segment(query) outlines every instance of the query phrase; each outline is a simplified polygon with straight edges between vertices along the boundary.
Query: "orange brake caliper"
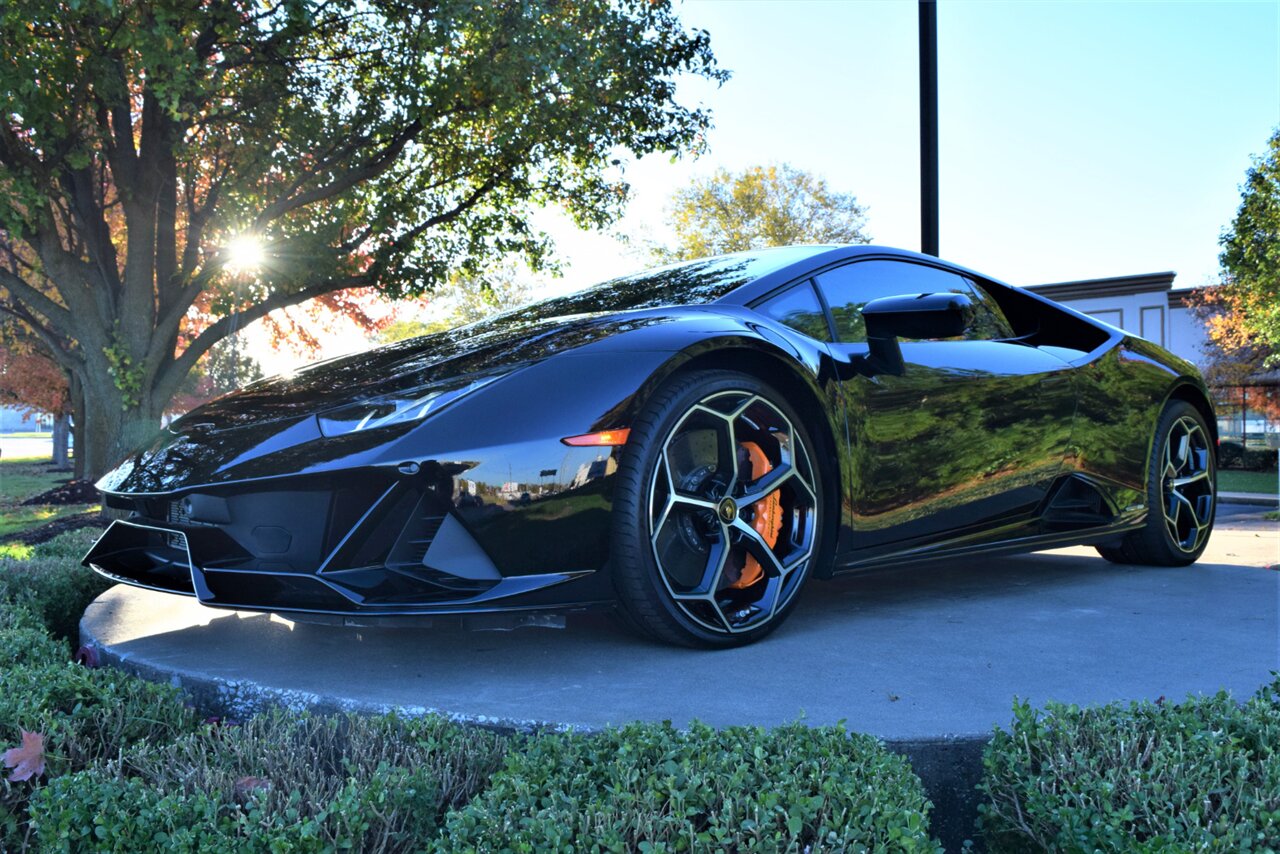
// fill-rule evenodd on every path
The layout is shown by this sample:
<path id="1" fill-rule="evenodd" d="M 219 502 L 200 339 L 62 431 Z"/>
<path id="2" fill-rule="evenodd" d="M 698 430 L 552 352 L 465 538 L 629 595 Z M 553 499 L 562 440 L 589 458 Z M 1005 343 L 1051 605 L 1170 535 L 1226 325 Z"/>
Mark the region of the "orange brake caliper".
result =
<path id="1" fill-rule="evenodd" d="M 752 526 L 771 549 L 776 545 L 782 525 L 782 510 L 779 490 L 752 504 L 753 516 Z M 739 444 L 747 453 L 751 472 L 749 479 L 756 480 L 771 472 L 773 467 L 764 452 L 757 443 L 747 441 Z M 754 556 L 747 554 L 738 579 L 727 586 L 732 589 L 744 589 L 758 582 L 764 575 L 763 569 Z"/>

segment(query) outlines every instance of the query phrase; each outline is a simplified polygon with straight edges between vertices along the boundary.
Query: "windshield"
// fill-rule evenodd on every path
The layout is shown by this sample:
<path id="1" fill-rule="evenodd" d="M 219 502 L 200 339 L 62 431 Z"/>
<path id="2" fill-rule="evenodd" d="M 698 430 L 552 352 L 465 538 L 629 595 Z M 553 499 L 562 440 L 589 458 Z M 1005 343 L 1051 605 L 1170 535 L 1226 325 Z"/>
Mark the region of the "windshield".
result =
<path id="1" fill-rule="evenodd" d="M 604 282 L 572 294 L 543 300 L 498 316 L 503 323 L 519 323 L 566 316 L 623 311 L 672 305 L 700 305 L 710 303 L 749 282 L 829 248 L 824 246 L 799 246 L 764 249 L 681 262 Z"/>

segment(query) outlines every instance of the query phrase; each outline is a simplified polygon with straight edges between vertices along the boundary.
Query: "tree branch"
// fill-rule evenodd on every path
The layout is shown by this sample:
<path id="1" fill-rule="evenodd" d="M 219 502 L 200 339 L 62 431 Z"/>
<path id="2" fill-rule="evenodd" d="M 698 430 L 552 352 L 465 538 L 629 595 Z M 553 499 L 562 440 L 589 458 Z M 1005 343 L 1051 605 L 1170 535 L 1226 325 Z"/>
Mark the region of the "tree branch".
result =
<path id="1" fill-rule="evenodd" d="M 421 120 L 415 120 L 393 138 L 373 160 L 361 167 L 352 169 L 329 184 L 295 195 L 288 194 L 265 208 L 255 220 L 255 227 L 260 228 L 294 210 L 330 198 L 377 176 L 391 167 L 405 147 L 422 129 Z"/>
<path id="2" fill-rule="evenodd" d="M 43 293 L 16 275 L 6 270 L 0 269 L 0 286 L 8 290 L 12 297 L 45 317 L 54 326 L 60 329 L 71 331 L 73 327 L 73 320 L 71 312 Z"/>

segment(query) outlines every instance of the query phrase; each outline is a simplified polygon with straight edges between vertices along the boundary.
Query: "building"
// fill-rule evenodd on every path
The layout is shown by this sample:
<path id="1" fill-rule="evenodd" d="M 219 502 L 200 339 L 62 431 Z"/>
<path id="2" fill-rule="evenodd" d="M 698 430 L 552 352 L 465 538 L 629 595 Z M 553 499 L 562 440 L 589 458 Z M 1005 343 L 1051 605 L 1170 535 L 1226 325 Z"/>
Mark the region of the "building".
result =
<path id="1" fill-rule="evenodd" d="M 1027 286 L 1027 289 L 1159 344 L 1203 369 L 1207 360 L 1203 349 L 1207 338 L 1204 324 L 1186 303 L 1191 289 L 1173 289 L 1175 272 L 1164 272 Z M 1258 407 L 1257 397 L 1261 392 L 1257 387 L 1216 388 L 1219 432 L 1223 438 L 1239 441 L 1248 446 L 1260 446 L 1265 433 L 1278 429 Z M 1278 386 L 1278 378 L 1260 377 L 1259 386 Z"/>
<path id="2" fill-rule="evenodd" d="M 11 406 L 0 406 L 0 433 L 25 432 L 45 432 L 51 429 L 51 417 L 45 414 L 32 412 L 23 408 Z"/>
<path id="3" fill-rule="evenodd" d="M 1027 286 L 1029 290 L 1161 345 L 1185 359 L 1203 367 L 1205 360 L 1203 348 L 1206 338 L 1203 324 L 1185 303 L 1191 289 L 1172 289 L 1176 273 L 1169 271 L 1154 273 Z"/>

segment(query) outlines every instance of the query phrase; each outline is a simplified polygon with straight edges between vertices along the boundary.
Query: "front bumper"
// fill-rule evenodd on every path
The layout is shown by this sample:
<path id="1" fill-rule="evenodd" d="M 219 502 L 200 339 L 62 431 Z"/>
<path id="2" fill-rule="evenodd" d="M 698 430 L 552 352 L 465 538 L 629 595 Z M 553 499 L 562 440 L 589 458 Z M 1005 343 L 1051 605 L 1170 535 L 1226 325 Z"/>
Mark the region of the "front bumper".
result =
<path id="1" fill-rule="evenodd" d="M 473 535 L 466 514 L 509 515 L 505 511 L 479 506 L 444 466 L 429 463 L 409 478 L 383 469 L 363 469 L 164 494 L 107 496 L 108 505 L 133 511 L 129 518 L 115 521 L 85 556 L 83 563 L 111 580 L 160 591 L 191 596 L 211 607 L 284 613 L 396 617 L 529 609 L 569 610 L 604 603 L 588 577 L 596 573 L 583 568 L 505 575 Z"/>

